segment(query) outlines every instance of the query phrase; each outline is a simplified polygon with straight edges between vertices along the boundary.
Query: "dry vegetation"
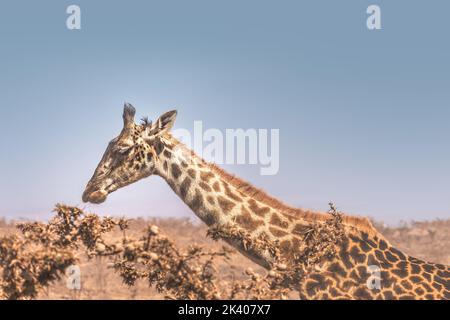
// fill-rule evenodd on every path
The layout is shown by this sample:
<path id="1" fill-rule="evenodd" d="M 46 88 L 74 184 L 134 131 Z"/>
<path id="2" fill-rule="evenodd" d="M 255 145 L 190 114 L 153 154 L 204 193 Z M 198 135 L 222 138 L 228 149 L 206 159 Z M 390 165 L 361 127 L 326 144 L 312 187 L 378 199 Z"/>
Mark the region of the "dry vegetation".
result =
<path id="1" fill-rule="evenodd" d="M 319 256 L 334 254 L 332 244 L 338 242 L 341 236 L 340 215 L 332 208 L 329 222 L 313 227 L 307 236 L 311 250 L 303 252 L 299 259 L 304 262 L 295 270 L 287 270 L 282 261 L 278 261 L 274 269 L 269 273 L 242 256 L 229 246 L 213 240 L 233 237 L 245 240 L 247 235 L 237 228 L 209 228 L 201 224 L 195 224 L 186 219 L 115 219 L 86 213 L 76 208 L 58 205 L 53 219 L 47 223 L 34 222 L 28 223 L 8 223 L 0 219 L 0 297 L 6 299 L 166 299 L 275 299 L 298 298 L 297 294 L 286 283 L 287 277 L 301 277 Z M 434 262 L 450 264 L 450 253 L 447 248 L 450 243 L 450 220 L 404 224 L 399 229 L 377 225 L 378 229 L 395 245 L 409 254 Z M 65 270 L 73 263 L 81 267 L 81 290 L 71 290 L 67 288 Z M 262 239 L 260 243 L 248 243 L 249 246 L 265 246 L 276 257 L 278 251 Z"/>
<path id="2" fill-rule="evenodd" d="M 16 228 L 21 231 L 0 237 L 0 297 L 4 299 L 36 299 L 41 294 L 50 299 L 53 284 L 65 276 L 65 272 L 70 266 L 82 264 L 83 273 L 87 271 L 86 264 L 94 264 L 96 271 L 95 284 L 104 295 L 111 290 L 110 282 L 105 278 L 108 268 L 120 279 L 122 285 L 128 288 L 133 298 L 138 298 L 137 291 L 138 280 L 144 282 L 166 298 L 171 299 L 287 299 L 288 289 L 278 283 L 279 276 L 273 274 L 263 277 L 249 268 L 246 271 L 247 278 L 240 281 L 222 278 L 217 268 L 217 260 L 227 263 L 233 252 L 228 246 L 210 251 L 197 244 L 179 246 L 167 236 L 161 233 L 158 225 L 150 224 L 135 233 L 130 230 L 130 220 L 102 217 L 86 213 L 77 208 L 59 205 L 55 209 L 56 215 L 48 223 L 34 222 L 17 224 Z M 87 283 L 82 280 L 83 290 L 71 290 L 68 295 L 73 298 L 82 298 Z M 62 291 L 67 293 L 67 286 Z"/>

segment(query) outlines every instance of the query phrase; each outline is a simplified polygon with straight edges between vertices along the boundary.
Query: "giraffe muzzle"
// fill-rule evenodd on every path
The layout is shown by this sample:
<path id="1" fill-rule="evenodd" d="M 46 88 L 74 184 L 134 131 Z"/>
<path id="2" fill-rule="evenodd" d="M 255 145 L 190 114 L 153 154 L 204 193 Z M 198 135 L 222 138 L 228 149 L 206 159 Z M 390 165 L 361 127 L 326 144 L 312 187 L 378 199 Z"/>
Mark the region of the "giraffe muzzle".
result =
<path id="1" fill-rule="evenodd" d="M 83 193 L 82 198 L 83 202 L 87 202 L 97 204 L 103 203 L 106 199 L 108 194 L 109 193 L 103 190 L 97 190 L 92 192 L 91 190 L 87 190 Z"/>

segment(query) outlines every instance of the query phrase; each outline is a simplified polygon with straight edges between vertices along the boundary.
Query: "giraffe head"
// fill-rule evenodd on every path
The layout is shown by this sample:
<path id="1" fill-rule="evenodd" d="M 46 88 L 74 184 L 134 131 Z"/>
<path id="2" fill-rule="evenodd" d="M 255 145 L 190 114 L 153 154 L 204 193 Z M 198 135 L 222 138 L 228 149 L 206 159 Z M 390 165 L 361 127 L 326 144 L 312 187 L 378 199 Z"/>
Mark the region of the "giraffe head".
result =
<path id="1" fill-rule="evenodd" d="M 157 159 L 155 148 L 160 138 L 170 130 L 175 120 L 177 112 L 175 110 L 167 112 L 160 116 L 155 123 L 150 122 L 145 118 L 141 124 L 134 123 L 135 109 L 131 104 L 125 103 L 123 114 L 124 126 L 119 136 L 110 141 L 105 152 L 92 177 L 88 183 L 83 194 L 82 198 L 84 202 L 101 203 L 105 201 L 109 193 L 149 176 L 153 174 L 155 170 Z"/>

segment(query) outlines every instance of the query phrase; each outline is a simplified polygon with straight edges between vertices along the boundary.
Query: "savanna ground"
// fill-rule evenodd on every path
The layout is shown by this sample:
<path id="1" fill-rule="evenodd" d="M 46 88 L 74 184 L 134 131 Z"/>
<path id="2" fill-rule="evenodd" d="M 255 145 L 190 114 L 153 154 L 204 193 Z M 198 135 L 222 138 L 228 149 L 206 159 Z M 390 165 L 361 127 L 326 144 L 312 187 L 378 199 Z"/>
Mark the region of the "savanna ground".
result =
<path id="1" fill-rule="evenodd" d="M 80 251 L 81 285 L 81 290 L 77 291 L 69 290 L 66 286 L 66 280 L 64 276 L 39 293 L 37 299 L 163 299 L 165 294 L 159 293 L 144 280 L 138 280 L 135 285 L 130 287 L 123 283 L 122 279 L 111 267 L 110 256 L 88 258 Z M 404 223 L 399 227 L 391 227 L 375 222 L 376 227 L 392 244 L 407 254 L 429 261 L 450 265 L 450 219 L 424 222 L 416 222 Z M 130 220 L 128 232 L 131 236 L 139 236 L 148 225 L 157 225 L 164 234 L 180 248 L 185 248 L 194 243 L 201 245 L 207 250 L 218 251 L 225 245 L 222 241 L 214 241 L 210 238 L 206 237 L 207 229 L 203 224 L 182 218 L 138 218 Z M 267 272 L 238 253 L 234 253 L 230 259 L 217 259 L 216 266 L 216 274 L 227 284 L 248 279 L 246 272 L 250 267 L 256 273 L 263 275 Z M 14 221 L 6 221 L 0 218 L 0 236 L 18 233 Z M 122 237 L 121 230 L 116 230 L 107 235 L 113 239 Z M 291 293 L 288 298 L 296 298 L 295 293 Z"/>

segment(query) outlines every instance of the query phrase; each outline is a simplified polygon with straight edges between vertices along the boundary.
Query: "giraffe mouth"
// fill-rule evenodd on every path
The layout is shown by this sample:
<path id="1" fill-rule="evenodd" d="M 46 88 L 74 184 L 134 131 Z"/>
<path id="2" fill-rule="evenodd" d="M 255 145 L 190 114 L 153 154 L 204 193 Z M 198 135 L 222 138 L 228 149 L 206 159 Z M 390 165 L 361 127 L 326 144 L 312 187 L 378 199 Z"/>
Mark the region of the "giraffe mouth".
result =
<path id="1" fill-rule="evenodd" d="M 84 192 L 83 191 L 82 200 L 83 202 L 88 203 L 98 204 L 102 203 L 106 200 L 109 193 L 114 192 L 117 188 L 117 186 L 112 182 L 111 182 L 105 186 L 98 183 L 93 183 L 95 182 L 90 181 L 87 185 Z"/>
<path id="2" fill-rule="evenodd" d="M 97 204 L 103 203 L 106 199 L 108 195 L 108 192 L 104 190 L 97 190 L 92 192 L 89 190 L 87 190 L 83 193 L 82 198 L 83 202 L 87 202 Z"/>

